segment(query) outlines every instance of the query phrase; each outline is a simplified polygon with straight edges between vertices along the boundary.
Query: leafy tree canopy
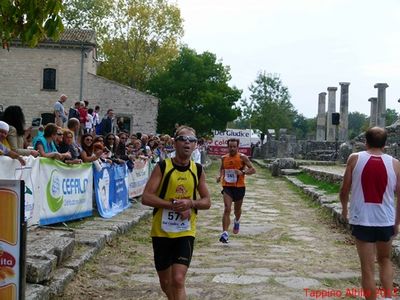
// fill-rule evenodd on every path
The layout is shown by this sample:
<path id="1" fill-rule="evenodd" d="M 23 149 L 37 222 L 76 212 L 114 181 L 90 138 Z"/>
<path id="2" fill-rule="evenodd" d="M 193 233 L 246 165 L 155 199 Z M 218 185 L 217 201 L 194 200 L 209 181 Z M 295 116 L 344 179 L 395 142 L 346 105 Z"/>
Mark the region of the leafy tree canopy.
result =
<path id="1" fill-rule="evenodd" d="M 64 9 L 62 14 L 66 27 L 70 28 L 85 29 L 95 29 L 99 44 L 101 45 L 103 40 L 107 36 L 108 28 L 112 23 L 111 14 L 114 7 L 114 0 L 63 0 Z"/>
<path id="2" fill-rule="evenodd" d="M 198 55 L 194 50 L 184 47 L 180 50 L 179 56 L 174 60 L 169 63 L 166 70 L 153 78 L 148 85 L 149 90 L 153 92 L 156 96 L 160 98 L 160 104 L 158 118 L 158 132 L 168 133 L 172 133 L 175 123 L 184 124 L 191 126 L 196 129 L 199 135 L 208 135 L 213 129 L 222 130 L 226 129 L 226 123 L 237 118 L 240 113 L 239 109 L 235 107 L 235 103 L 241 98 L 241 91 L 234 87 L 230 87 L 228 83 L 231 78 L 228 67 L 217 61 L 216 57 L 213 53 L 205 52 Z"/>
<path id="3" fill-rule="evenodd" d="M 396 110 L 387 108 L 386 111 L 386 125 L 391 125 L 397 121 L 399 117 L 398 112 L 397 114 Z"/>
<path id="4" fill-rule="evenodd" d="M 244 118 L 251 122 L 253 128 L 257 128 L 266 133 L 270 129 L 274 129 L 277 131 L 282 128 L 292 129 L 292 124 L 297 113 L 290 101 L 290 97 L 288 89 L 282 82 L 278 76 L 273 74 L 267 74 L 264 72 L 260 72 L 254 82 L 250 85 L 249 89 L 251 93 L 249 101 L 242 101 L 242 105 L 244 106 Z"/>
<path id="5" fill-rule="evenodd" d="M 150 78 L 160 71 L 164 70 L 169 61 L 178 55 L 180 39 L 183 35 L 183 21 L 181 17 L 179 8 L 174 4 L 170 4 L 168 0 L 67 0 L 65 5 L 66 9 L 64 16 L 68 26 L 92 28 L 96 30 L 98 36 L 99 52 L 102 62 L 97 73 L 107 78 L 132 87 L 145 91 L 145 87 Z"/>
<path id="6" fill-rule="evenodd" d="M 63 29 L 62 18 L 61 20 L 60 14 L 62 7 L 62 0 L 20 0 L 16 1 L 10 0 L 0 0 L 0 31 L 2 44 L 3 48 L 9 48 L 9 42 L 14 39 L 20 39 L 22 43 L 26 44 L 32 47 L 36 46 L 39 41 L 47 37 L 49 38 L 58 39 Z"/>
<path id="7" fill-rule="evenodd" d="M 350 112 L 348 115 L 348 129 L 349 139 L 353 139 L 367 129 L 369 125 L 369 121 L 366 115 L 362 113 L 358 112 Z"/>

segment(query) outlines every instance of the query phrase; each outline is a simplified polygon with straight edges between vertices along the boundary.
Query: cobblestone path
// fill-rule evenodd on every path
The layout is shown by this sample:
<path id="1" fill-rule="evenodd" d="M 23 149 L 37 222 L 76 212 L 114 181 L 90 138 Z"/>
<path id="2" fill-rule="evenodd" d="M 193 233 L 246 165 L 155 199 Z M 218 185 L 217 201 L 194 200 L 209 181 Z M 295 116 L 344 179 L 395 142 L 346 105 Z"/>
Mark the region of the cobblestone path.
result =
<path id="1" fill-rule="evenodd" d="M 207 179 L 212 196 L 212 208 L 208 211 L 199 211 L 198 231 L 192 263 L 187 276 L 188 299 L 317 299 L 317 293 L 325 292 L 325 298 L 320 293 L 318 299 L 360 299 L 345 293 L 352 292 L 355 296 L 360 294 L 359 264 L 356 251 L 349 233 L 335 225 L 332 218 L 312 203 L 294 187 L 282 178 L 272 178 L 265 169 L 257 168 L 257 175 L 247 176 L 247 191 L 244 204 L 240 231 L 238 235 L 231 235 L 229 244 L 221 244 L 218 240 L 221 229 L 221 220 L 223 204 L 219 186 L 214 182 L 218 167 L 215 163 L 207 172 Z M 159 287 L 157 276 L 153 266 L 151 241 L 148 235 L 150 226 L 150 217 L 107 247 L 79 273 L 67 289 L 62 299 L 165 299 Z"/>

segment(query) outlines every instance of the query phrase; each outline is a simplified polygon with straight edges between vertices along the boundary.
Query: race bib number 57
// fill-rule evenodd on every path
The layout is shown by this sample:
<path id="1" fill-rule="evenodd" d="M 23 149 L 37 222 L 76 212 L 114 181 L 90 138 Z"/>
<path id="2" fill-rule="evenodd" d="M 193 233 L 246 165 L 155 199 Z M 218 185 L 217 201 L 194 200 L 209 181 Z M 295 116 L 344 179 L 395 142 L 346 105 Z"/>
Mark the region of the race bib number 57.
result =
<path id="1" fill-rule="evenodd" d="M 169 232 L 173 233 L 186 231 L 191 230 L 191 224 L 189 219 L 182 220 L 180 214 L 177 212 L 171 210 L 165 209 L 163 209 L 161 227 L 165 232 Z"/>

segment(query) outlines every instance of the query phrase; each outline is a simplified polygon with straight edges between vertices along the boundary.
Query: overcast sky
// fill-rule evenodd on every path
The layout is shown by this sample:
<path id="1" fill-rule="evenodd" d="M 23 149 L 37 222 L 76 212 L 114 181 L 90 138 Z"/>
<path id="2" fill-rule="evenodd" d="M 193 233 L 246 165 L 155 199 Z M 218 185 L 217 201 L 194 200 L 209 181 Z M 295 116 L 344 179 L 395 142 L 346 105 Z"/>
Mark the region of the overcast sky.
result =
<path id="1" fill-rule="evenodd" d="M 202 0 L 177 0 L 184 22 L 185 35 L 183 41 L 199 53 L 206 51 L 214 53 L 223 64 L 231 67 L 232 80 L 230 84 L 242 90 L 244 96 L 249 97 L 248 87 L 256 78 L 259 71 L 278 74 L 291 95 L 291 101 L 297 111 L 307 117 L 315 117 L 317 113 L 318 93 L 327 91 L 327 87 L 334 86 L 338 87 L 336 95 L 336 110 L 339 111 L 340 97 L 340 82 L 350 82 L 349 91 L 349 111 L 370 114 L 370 103 L 367 99 L 378 96 L 373 84 L 382 82 L 388 84 L 386 106 L 400 112 L 400 105 L 397 101 L 400 97 L 400 0 Z"/>

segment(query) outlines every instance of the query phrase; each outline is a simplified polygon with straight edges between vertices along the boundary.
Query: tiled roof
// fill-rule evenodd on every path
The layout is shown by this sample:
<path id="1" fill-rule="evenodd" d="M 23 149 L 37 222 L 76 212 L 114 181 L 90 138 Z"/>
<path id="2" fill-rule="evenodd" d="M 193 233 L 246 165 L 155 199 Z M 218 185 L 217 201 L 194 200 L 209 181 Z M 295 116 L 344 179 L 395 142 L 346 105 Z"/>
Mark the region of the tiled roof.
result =
<path id="1" fill-rule="evenodd" d="M 79 29 L 65 29 L 62 33 L 58 42 L 62 43 L 73 42 L 95 43 L 95 31 L 93 30 Z"/>

